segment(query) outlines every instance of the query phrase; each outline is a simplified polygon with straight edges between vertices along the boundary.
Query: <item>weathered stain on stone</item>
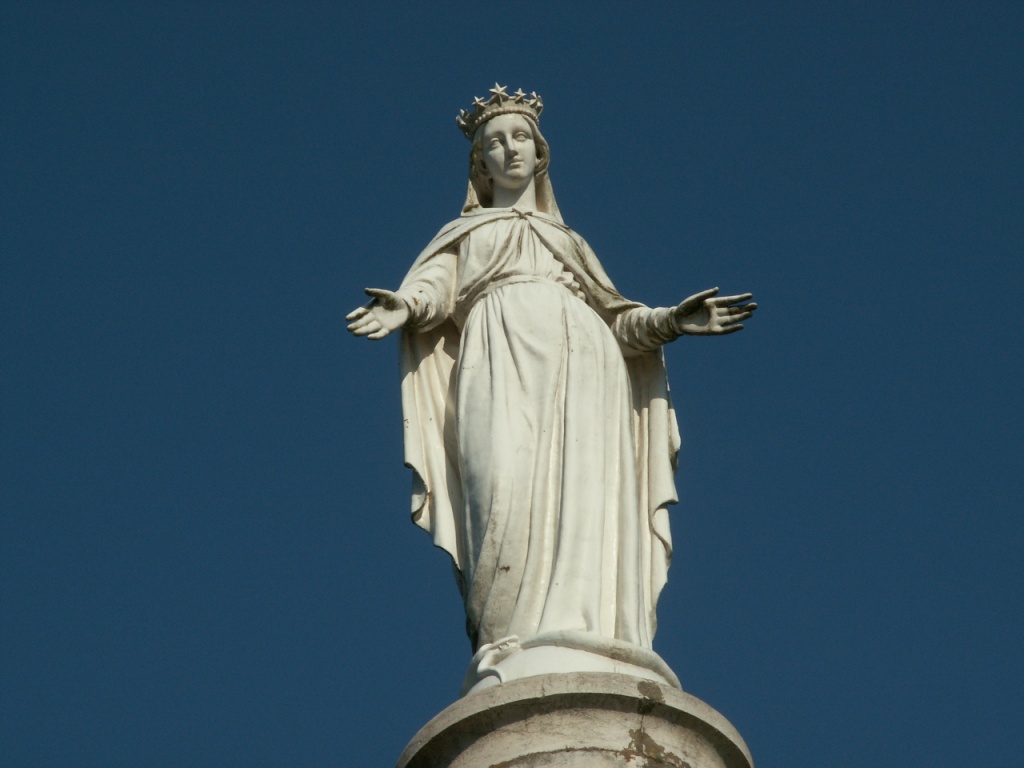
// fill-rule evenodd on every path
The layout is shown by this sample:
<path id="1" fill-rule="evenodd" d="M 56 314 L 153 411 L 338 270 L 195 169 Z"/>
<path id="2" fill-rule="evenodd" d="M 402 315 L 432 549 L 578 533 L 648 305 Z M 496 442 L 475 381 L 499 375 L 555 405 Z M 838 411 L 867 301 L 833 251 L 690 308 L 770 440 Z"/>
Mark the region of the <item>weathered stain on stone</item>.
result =
<path id="1" fill-rule="evenodd" d="M 622 752 L 623 756 L 628 758 L 635 757 L 648 758 L 656 762 L 652 764 L 669 768 L 692 768 L 689 764 L 675 754 L 668 751 L 660 745 L 642 728 L 630 731 L 631 741 L 627 749 Z"/>
<path id="2" fill-rule="evenodd" d="M 658 685 L 649 681 L 641 681 L 637 683 L 638 691 L 642 698 L 638 702 L 637 707 L 638 713 L 644 716 L 651 713 L 655 709 L 656 704 L 665 702 L 663 693 Z"/>
<path id="3" fill-rule="evenodd" d="M 644 697 L 662 703 L 664 702 L 664 695 L 659 685 L 651 681 L 644 681 L 637 682 L 637 691 Z"/>

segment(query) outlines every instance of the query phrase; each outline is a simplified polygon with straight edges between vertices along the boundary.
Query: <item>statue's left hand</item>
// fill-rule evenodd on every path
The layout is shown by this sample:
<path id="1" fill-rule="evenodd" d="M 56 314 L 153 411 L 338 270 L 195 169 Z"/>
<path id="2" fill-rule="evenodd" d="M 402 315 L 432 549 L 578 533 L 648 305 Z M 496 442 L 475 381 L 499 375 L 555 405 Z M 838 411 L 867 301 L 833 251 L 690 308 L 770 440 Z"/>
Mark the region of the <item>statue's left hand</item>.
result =
<path id="1" fill-rule="evenodd" d="M 366 336 L 370 339 L 377 340 L 383 338 L 406 323 L 409 317 L 409 307 L 397 293 L 383 289 L 366 288 L 365 293 L 372 297 L 372 301 L 348 314 L 345 319 L 350 322 L 346 329 L 358 336 Z"/>
<path id="2" fill-rule="evenodd" d="M 698 293 L 685 299 L 672 311 L 673 320 L 677 328 L 685 334 L 696 335 L 721 335 L 735 332 L 743 329 L 742 321 L 750 318 L 757 307 L 756 303 L 748 301 L 753 297 L 751 293 L 729 296 L 717 297 L 718 287 Z"/>

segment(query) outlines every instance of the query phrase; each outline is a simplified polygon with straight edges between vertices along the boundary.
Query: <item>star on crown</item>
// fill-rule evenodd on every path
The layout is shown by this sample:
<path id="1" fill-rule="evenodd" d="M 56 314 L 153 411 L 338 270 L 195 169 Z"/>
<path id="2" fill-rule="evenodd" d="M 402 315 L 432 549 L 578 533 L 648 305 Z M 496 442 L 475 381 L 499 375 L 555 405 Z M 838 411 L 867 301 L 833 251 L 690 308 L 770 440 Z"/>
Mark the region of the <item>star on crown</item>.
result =
<path id="1" fill-rule="evenodd" d="M 470 141 L 479 126 L 498 115 L 512 113 L 525 115 L 537 124 L 543 108 L 543 101 L 534 91 L 528 95 L 520 88 L 512 94 L 507 93 L 508 86 L 502 86 L 497 83 L 489 90 L 490 97 L 486 99 L 479 97 L 475 97 L 469 110 L 461 109 L 456 119 L 457 125 Z"/>

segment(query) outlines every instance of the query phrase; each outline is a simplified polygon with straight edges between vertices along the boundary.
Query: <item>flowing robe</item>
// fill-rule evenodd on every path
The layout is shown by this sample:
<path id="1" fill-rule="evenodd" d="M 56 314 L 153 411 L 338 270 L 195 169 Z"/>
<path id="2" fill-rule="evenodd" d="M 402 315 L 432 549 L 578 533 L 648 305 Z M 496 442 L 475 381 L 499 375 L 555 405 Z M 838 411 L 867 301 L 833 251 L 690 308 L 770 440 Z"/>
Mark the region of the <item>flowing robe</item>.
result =
<path id="1" fill-rule="evenodd" d="M 406 462 L 414 471 L 413 517 L 453 559 L 466 607 L 468 633 L 476 649 L 511 635 L 528 638 L 552 632 L 579 632 L 650 648 L 655 628 L 655 608 L 672 552 L 666 506 L 677 501 L 673 478 L 679 439 L 659 345 L 667 340 L 668 313 L 625 300 L 613 287 L 586 242 L 558 220 L 541 213 L 504 209 L 471 211 L 442 229 L 415 262 L 398 292 L 412 309 L 403 337 L 401 357 Z M 568 275 L 580 285 L 583 298 L 566 286 Z"/>

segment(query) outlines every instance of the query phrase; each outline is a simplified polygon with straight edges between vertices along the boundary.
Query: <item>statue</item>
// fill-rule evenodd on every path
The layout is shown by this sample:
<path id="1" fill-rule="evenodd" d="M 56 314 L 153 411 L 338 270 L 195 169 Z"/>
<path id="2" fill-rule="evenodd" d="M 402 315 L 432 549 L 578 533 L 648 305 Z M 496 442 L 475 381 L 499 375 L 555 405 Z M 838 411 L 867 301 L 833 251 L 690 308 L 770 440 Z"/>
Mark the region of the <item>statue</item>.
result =
<path id="1" fill-rule="evenodd" d="M 657 599 L 665 581 L 672 549 L 667 507 L 677 501 L 673 478 L 679 439 L 660 347 L 682 335 L 722 335 L 739 331 L 756 308 L 749 294 L 719 297 L 717 288 L 696 293 L 675 307 L 650 308 L 619 295 L 587 243 L 561 220 L 549 177 L 550 150 L 539 130 L 542 99 L 497 85 L 456 119 L 471 142 L 469 187 L 461 217 L 446 225 L 418 256 L 398 290 L 366 289 L 372 300 L 347 316 L 351 333 L 378 340 L 401 328 L 401 366 L 406 464 L 414 470 L 413 519 L 452 557 L 475 653 L 463 687 L 464 694 L 518 677 L 561 671 L 616 671 L 679 686 L 677 678 L 652 649 Z"/>

